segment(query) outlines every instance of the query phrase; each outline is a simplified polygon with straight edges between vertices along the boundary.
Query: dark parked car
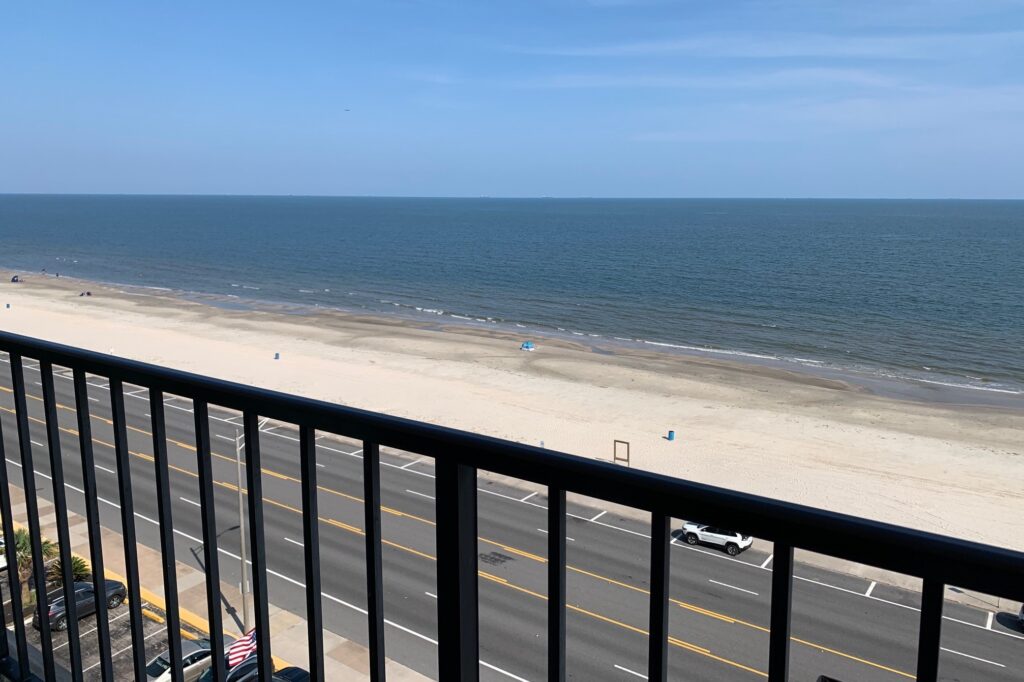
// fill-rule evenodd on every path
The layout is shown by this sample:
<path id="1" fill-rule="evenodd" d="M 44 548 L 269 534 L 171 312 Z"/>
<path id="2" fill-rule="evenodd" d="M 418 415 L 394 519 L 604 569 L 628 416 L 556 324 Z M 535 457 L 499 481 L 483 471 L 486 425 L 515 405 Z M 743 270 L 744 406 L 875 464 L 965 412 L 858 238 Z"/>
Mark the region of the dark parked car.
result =
<path id="1" fill-rule="evenodd" d="M 67 617 L 62 589 L 49 593 L 48 598 L 49 603 L 48 620 L 51 629 L 59 631 L 67 628 Z M 93 585 L 91 582 L 75 582 L 76 614 L 79 619 L 94 613 L 95 609 Z M 111 609 L 116 608 L 126 600 L 126 588 L 124 584 L 113 580 L 105 580 L 107 608 Z M 40 630 L 40 609 L 36 607 L 33 618 L 33 626 Z"/>
<path id="2" fill-rule="evenodd" d="M 259 680 L 257 665 L 257 655 L 254 653 L 227 671 L 226 682 L 255 682 Z M 307 682 L 310 678 L 309 673 L 297 667 L 292 666 L 274 672 L 271 682 Z M 210 682 L 213 678 L 213 670 L 211 668 L 206 670 L 197 682 Z"/>

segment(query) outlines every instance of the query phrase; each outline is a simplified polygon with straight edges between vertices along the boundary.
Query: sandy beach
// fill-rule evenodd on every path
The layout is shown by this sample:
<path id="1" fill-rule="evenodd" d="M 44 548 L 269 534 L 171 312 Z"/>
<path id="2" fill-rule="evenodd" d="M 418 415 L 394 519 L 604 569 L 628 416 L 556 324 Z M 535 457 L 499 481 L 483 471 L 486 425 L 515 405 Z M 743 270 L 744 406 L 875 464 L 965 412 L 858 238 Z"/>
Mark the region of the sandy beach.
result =
<path id="1" fill-rule="evenodd" d="M 1024 514 L 1024 410 L 917 403 L 879 397 L 841 382 L 773 368 L 642 351 L 607 354 L 567 341 L 541 341 L 536 352 L 523 353 L 513 335 L 463 327 L 429 328 L 402 319 L 364 317 L 331 312 L 301 315 L 259 310 L 232 310 L 184 300 L 168 292 L 132 289 L 36 275 L 14 285 L 6 272 L 0 285 L 0 329 L 144 361 L 546 447 L 589 457 L 611 459 L 613 439 L 630 441 L 633 467 L 978 541 L 1024 550 L 1019 520 Z M 669 429 L 676 431 L 675 442 L 663 438 Z"/>

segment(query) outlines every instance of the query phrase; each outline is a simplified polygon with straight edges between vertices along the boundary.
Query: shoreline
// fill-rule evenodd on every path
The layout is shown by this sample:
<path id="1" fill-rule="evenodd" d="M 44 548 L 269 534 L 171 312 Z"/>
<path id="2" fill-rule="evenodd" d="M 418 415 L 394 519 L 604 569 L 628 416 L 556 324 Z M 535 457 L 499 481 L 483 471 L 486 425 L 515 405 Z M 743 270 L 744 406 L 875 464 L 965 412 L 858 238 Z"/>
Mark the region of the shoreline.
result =
<path id="1" fill-rule="evenodd" d="M 633 467 L 700 482 L 992 544 L 1024 549 L 1024 539 L 1014 528 L 1024 509 L 1024 410 L 1006 406 L 959 405 L 886 398 L 847 381 L 774 367 L 643 349 L 604 353 L 573 339 L 546 339 L 533 354 L 518 350 L 522 335 L 500 329 L 413 323 L 402 318 L 346 314 L 331 310 L 299 315 L 268 305 L 259 310 L 219 308 L 163 290 L 146 290 L 61 278 L 30 276 L 24 284 L 9 284 L 10 273 L 0 285 L 0 329 L 176 368 L 609 461 L 614 439 L 630 441 Z M 670 428 L 678 433 L 675 442 L 664 438 Z M 78 297 L 80 290 L 92 290 L 92 297 Z"/>
<path id="2" fill-rule="evenodd" d="M 778 377 L 865 392 L 879 397 L 919 403 L 966 407 L 985 407 L 1024 411 L 1024 390 L 986 387 L 920 377 L 906 376 L 881 369 L 841 367 L 819 360 L 789 358 L 759 353 L 716 348 L 707 348 L 640 339 L 631 339 L 559 329 L 533 328 L 522 324 L 450 314 L 436 315 L 438 311 L 397 303 L 394 311 L 348 309 L 338 306 L 270 300 L 250 296 L 178 289 L 167 287 L 84 279 L 70 276 L 55 277 L 52 273 L 30 272 L 0 265 L 0 276 L 6 283 L 14 273 L 26 278 L 26 283 L 40 281 L 60 286 L 66 283 L 78 283 L 81 289 L 105 287 L 121 294 L 192 303 L 232 312 L 270 313 L 301 317 L 336 317 L 382 325 L 401 324 L 418 329 L 515 341 L 542 339 L 545 344 L 566 345 L 591 352 L 615 356 L 628 355 L 651 359 L 663 356 L 708 362 L 743 371 L 757 372 L 771 370 Z M 239 285 L 240 290 L 258 292 L 260 288 Z"/>

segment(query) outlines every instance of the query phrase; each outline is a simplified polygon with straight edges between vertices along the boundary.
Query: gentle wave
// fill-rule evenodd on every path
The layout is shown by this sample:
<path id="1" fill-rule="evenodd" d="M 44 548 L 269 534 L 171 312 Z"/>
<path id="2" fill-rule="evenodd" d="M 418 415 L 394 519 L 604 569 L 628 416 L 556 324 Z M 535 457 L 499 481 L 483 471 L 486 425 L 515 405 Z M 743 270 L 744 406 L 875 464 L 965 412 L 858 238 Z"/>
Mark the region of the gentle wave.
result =
<path id="1" fill-rule="evenodd" d="M 245 306 L 244 298 L 259 298 L 288 313 L 328 309 L 411 316 L 426 323 L 443 321 L 509 331 L 517 336 L 548 335 L 584 344 L 637 347 L 653 352 L 697 353 L 755 363 L 778 363 L 824 377 L 846 372 L 875 391 L 881 382 L 906 382 L 926 401 L 945 389 L 1017 399 L 1024 391 L 1024 355 L 1018 352 L 1024 320 L 1024 202 L 675 200 L 542 201 L 231 197 L 136 197 L 0 195 L 0 227 L 4 263 L 29 273 L 53 272 L 123 286 L 159 286 L 152 291 L 196 291 L 189 298 Z M 288 240 L 280 240 L 285 218 L 290 224 Z"/>

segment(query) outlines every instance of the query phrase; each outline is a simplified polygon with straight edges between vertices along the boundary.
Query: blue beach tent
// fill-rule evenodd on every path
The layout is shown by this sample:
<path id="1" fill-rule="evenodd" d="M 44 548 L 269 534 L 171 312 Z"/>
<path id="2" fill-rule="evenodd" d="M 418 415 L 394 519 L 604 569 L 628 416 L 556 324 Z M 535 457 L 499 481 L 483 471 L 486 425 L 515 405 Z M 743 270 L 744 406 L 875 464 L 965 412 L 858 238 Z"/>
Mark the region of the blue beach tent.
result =
<path id="1" fill-rule="evenodd" d="M 521 345 L 520 349 L 524 351 L 535 351 L 535 344 L 531 341 L 524 341 Z"/>

